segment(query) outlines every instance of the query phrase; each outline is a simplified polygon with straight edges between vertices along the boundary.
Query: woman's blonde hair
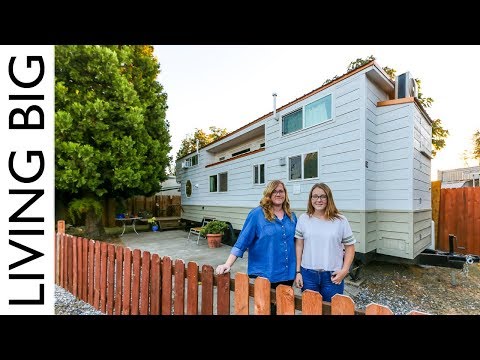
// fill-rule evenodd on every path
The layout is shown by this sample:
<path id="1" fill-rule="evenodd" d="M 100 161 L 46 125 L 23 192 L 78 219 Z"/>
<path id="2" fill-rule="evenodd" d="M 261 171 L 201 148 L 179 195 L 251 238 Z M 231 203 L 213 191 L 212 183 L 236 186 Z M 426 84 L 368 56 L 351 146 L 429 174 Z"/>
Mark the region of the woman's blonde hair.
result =
<path id="1" fill-rule="evenodd" d="M 267 220 L 272 221 L 275 216 L 273 210 L 273 204 L 271 199 L 273 191 L 275 190 L 278 185 L 282 184 L 285 194 L 285 200 L 282 205 L 284 211 L 291 220 L 292 218 L 292 213 L 290 209 L 290 203 L 285 184 L 280 180 L 273 180 L 269 182 L 264 190 L 262 199 L 260 201 L 260 205 L 263 209 L 264 215 Z"/>
<path id="2" fill-rule="evenodd" d="M 327 197 L 327 205 L 325 211 L 325 216 L 328 220 L 332 220 L 336 218 L 340 218 L 340 213 L 337 208 L 334 202 L 332 192 L 328 185 L 324 183 L 317 183 L 312 186 L 310 191 L 308 200 L 307 209 L 307 214 L 311 217 L 315 211 L 315 210 L 312 204 L 312 196 L 313 190 L 317 188 L 322 189 L 325 193 Z"/>

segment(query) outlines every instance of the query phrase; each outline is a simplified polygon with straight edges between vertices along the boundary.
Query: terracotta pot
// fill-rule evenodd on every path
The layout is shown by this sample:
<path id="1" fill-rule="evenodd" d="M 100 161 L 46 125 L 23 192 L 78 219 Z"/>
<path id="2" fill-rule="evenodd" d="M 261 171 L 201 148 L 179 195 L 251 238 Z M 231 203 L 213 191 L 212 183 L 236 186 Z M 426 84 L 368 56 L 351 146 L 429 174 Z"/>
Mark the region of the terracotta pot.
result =
<path id="1" fill-rule="evenodd" d="M 209 248 L 217 248 L 221 246 L 221 244 L 222 234 L 207 234 L 207 239 Z"/>

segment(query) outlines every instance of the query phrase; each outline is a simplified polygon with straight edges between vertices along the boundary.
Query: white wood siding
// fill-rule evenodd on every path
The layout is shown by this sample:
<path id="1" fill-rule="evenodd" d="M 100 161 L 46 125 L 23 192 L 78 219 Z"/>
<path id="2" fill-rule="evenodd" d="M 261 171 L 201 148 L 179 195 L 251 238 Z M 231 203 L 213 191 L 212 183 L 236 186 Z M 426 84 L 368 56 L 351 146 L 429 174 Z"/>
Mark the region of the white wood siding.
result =
<path id="1" fill-rule="evenodd" d="M 427 144 L 431 148 L 432 127 L 428 121 L 426 120 L 417 107 L 414 107 L 414 124 L 413 143 L 414 147 L 413 158 L 413 202 L 412 206 L 413 210 L 431 209 L 431 160 L 421 153 L 421 144 Z"/>
<path id="2" fill-rule="evenodd" d="M 369 200 L 375 203 L 375 209 L 396 210 L 412 210 L 412 156 L 413 109 L 414 105 L 411 103 L 378 107 L 376 111 L 377 126 L 376 127 L 377 135 L 376 139 L 377 161 L 372 164 L 372 172 L 376 172 L 376 178 L 370 179 L 368 183 Z"/>
<path id="3" fill-rule="evenodd" d="M 360 127 L 361 113 L 364 113 L 360 87 L 364 78 L 364 74 L 360 73 L 315 95 L 279 112 L 279 121 L 272 119 L 267 120 L 265 127 L 265 133 L 267 149 L 265 153 L 266 159 L 267 175 L 266 180 L 281 179 L 286 183 L 292 207 L 299 208 L 305 208 L 309 190 L 312 185 L 318 182 L 326 182 L 332 189 L 337 207 L 348 210 L 363 210 L 362 202 L 363 194 L 361 186 L 362 170 L 361 163 L 363 147 Z M 282 121 L 281 116 L 312 102 L 332 93 L 332 120 L 282 136 Z M 311 179 L 288 181 L 288 157 L 303 154 L 310 152 L 318 152 L 319 166 L 319 177 Z M 279 158 L 285 158 L 285 166 L 279 166 Z M 294 188 L 300 189 L 299 193 L 293 193 Z"/>
<path id="4" fill-rule="evenodd" d="M 419 254 L 431 244 L 432 240 L 431 241 L 432 230 L 431 226 L 432 220 L 432 214 L 430 209 L 428 210 L 418 211 L 413 213 L 413 257 L 415 257 Z"/>
<path id="5" fill-rule="evenodd" d="M 366 85 L 365 128 L 366 135 L 365 144 L 365 159 L 368 163 L 368 169 L 365 165 L 365 179 L 366 183 L 365 188 L 365 197 L 366 201 L 365 208 L 367 210 L 372 210 L 376 209 L 376 193 L 377 173 L 375 165 L 377 162 L 377 144 L 379 140 L 377 126 L 377 108 L 376 104 L 380 101 L 388 100 L 388 94 L 379 88 L 367 77 L 365 77 Z"/>
<path id="6" fill-rule="evenodd" d="M 412 252 L 412 237 L 413 233 L 412 220 L 412 212 L 383 212 L 379 211 L 377 214 L 378 237 L 377 246 L 377 253 L 404 258 L 413 259 Z"/>

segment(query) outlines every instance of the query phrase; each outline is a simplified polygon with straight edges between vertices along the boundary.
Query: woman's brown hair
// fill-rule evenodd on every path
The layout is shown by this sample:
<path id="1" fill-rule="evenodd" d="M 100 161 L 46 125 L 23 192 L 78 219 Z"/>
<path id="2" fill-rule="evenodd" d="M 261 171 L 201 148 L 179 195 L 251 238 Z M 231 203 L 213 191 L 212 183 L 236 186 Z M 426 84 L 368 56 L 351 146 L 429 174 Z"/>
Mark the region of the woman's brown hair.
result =
<path id="1" fill-rule="evenodd" d="M 273 191 L 275 190 L 278 185 L 282 184 L 285 194 L 285 200 L 282 205 L 284 211 L 291 220 L 292 218 L 292 213 L 290 209 L 290 203 L 286 188 L 284 183 L 280 180 L 273 180 L 269 182 L 264 190 L 262 199 L 260 201 L 260 206 L 262 207 L 266 220 L 272 221 L 275 216 L 273 210 L 273 204 L 271 199 Z"/>
<path id="2" fill-rule="evenodd" d="M 310 191 L 308 200 L 307 209 L 307 214 L 311 217 L 315 211 L 315 210 L 312 204 L 312 196 L 313 190 L 317 188 L 322 189 L 325 193 L 327 197 L 327 205 L 325 211 L 325 216 L 328 220 L 332 220 L 336 218 L 340 218 L 340 213 L 337 208 L 334 202 L 332 192 L 328 185 L 324 183 L 317 183 L 312 186 Z"/>

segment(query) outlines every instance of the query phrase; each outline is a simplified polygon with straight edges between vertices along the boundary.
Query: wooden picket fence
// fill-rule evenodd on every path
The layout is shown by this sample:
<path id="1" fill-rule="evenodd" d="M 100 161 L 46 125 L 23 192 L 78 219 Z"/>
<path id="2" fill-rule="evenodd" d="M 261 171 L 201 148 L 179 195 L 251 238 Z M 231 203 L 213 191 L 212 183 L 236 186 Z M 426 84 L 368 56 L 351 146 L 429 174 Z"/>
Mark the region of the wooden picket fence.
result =
<path id="1" fill-rule="evenodd" d="M 246 273 L 235 273 L 235 279 L 230 279 L 230 273 L 215 276 L 212 265 L 203 265 L 200 272 L 196 262 L 188 262 L 187 267 L 182 259 L 173 260 L 167 256 L 161 257 L 146 251 L 134 250 L 124 247 L 65 234 L 64 225 L 59 223 L 55 244 L 55 283 L 68 291 L 78 298 L 90 304 L 103 313 L 113 315 L 231 315 L 231 294 L 233 293 L 234 315 L 270 315 L 270 302 L 277 303 L 277 314 L 284 315 L 304 314 L 309 315 L 329 314 L 334 315 L 394 315 L 388 307 L 373 303 L 367 306 L 365 311 L 355 309 L 355 304 L 349 296 L 335 295 L 331 303 L 322 301 L 322 296 L 317 292 L 306 290 L 301 296 L 295 295 L 292 287 L 281 285 L 272 291 L 268 279 L 257 277 L 252 285 Z M 418 315 L 426 313 L 413 311 L 408 314 Z M 253 310 L 250 302 L 253 297 Z"/>

